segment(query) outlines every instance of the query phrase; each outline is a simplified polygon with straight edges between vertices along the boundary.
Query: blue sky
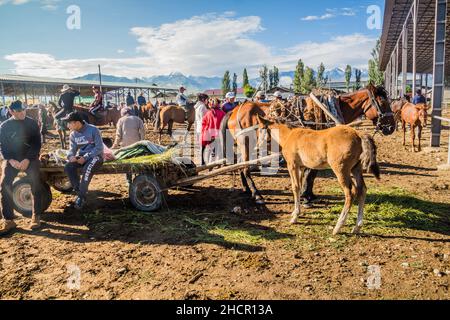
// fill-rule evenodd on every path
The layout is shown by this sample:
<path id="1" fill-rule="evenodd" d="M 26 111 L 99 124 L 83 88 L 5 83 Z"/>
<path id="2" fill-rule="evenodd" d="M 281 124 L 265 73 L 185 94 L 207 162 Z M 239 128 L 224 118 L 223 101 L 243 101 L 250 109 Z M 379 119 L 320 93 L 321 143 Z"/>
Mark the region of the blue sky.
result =
<path id="1" fill-rule="evenodd" d="M 330 68 L 347 64 L 364 67 L 376 39 L 380 36 L 381 30 L 368 30 L 366 22 L 369 16 L 366 11 L 368 6 L 377 4 L 384 13 L 384 0 L 300 1 L 285 0 L 271 1 L 235 0 L 192 0 L 180 1 L 176 0 L 154 1 L 133 0 L 129 1 L 117 0 L 0 0 L 0 32 L 2 44 L 0 48 L 0 73 L 11 73 L 71 77 L 94 72 L 96 63 L 102 64 L 105 73 L 131 77 L 149 76 L 177 71 L 195 75 L 222 75 L 226 69 L 241 73 L 241 68 L 247 67 L 254 75 L 261 64 L 277 65 L 283 70 L 292 70 L 300 57 L 313 67 L 322 61 Z M 65 12 L 70 5 L 77 5 L 81 11 L 81 30 L 70 30 L 65 26 L 69 15 Z"/>

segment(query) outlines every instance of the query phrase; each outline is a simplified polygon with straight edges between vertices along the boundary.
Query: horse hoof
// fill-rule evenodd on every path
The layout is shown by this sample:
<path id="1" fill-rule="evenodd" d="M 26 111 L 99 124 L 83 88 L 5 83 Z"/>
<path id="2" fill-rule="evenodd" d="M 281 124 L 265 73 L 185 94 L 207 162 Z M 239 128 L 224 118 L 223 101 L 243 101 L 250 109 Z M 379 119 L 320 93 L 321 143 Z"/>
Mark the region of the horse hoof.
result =
<path id="1" fill-rule="evenodd" d="M 290 224 L 293 225 L 297 224 L 297 219 L 292 219 L 291 221 L 290 219 Z"/>
<path id="2" fill-rule="evenodd" d="M 352 235 L 353 234 L 357 235 L 360 234 L 361 228 L 359 227 L 354 227 L 352 231 Z"/>
<path id="3" fill-rule="evenodd" d="M 313 208 L 313 207 L 312 203 L 308 202 L 306 204 L 305 202 L 302 206 L 304 207 L 302 208 L 309 209 Z"/>

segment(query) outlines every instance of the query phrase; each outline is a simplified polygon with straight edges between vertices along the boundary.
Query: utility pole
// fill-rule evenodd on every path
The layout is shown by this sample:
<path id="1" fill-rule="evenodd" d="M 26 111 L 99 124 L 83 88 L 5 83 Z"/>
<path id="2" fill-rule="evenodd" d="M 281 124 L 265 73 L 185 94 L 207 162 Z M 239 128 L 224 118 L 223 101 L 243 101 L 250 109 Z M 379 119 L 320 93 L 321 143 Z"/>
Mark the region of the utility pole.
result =
<path id="1" fill-rule="evenodd" d="M 100 64 L 98 65 L 99 75 L 100 89 L 100 93 L 102 96 L 102 103 L 103 107 L 105 105 L 104 102 L 103 97 L 102 82 L 102 77 L 101 68 Z"/>

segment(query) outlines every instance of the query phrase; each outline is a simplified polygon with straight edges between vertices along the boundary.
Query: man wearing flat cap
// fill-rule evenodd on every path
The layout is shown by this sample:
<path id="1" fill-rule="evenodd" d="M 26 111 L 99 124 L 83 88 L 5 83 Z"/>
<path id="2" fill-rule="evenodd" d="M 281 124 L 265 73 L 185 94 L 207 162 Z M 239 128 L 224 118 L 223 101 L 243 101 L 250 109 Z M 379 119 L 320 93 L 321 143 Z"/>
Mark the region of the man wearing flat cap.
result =
<path id="1" fill-rule="evenodd" d="M 26 116 L 26 111 L 21 101 L 15 101 L 9 107 L 9 111 L 12 117 L 0 125 L 0 154 L 3 159 L 1 167 L 0 192 L 0 196 L 1 214 L 0 235 L 6 234 L 16 228 L 16 224 L 14 220 L 12 189 L 13 182 L 20 172 L 24 172 L 30 178 L 33 208 L 30 228 L 33 230 L 40 228 L 40 216 L 43 210 L 42 203 L 42 184 L 40 174 L 40 166 L 39 155 L 41 148 L 41 136 L 39 127 L 36 121 Z"/>
<path id="2" fill-rule="evenodd" d="M 103 165 L 103 153 L 104 149 L 103 142 L 100 131 L 97 127 L 86 123 L 80 113 L 74 112 L 64 119 L 68 124 L 69 129 L 71 130 L 70 141 L 70 149 L 68 155 L 68 162 L 65 167 L 65 171 L 68 176 L 74 190 L 78 195 L 73 207 L 78 210 L 82 210 L 86 203 L 86 198 L 89 185 L 95 173 Z M 79 170 L 81 170 L 82 177 L 80 182 L 80 177 Z"/>

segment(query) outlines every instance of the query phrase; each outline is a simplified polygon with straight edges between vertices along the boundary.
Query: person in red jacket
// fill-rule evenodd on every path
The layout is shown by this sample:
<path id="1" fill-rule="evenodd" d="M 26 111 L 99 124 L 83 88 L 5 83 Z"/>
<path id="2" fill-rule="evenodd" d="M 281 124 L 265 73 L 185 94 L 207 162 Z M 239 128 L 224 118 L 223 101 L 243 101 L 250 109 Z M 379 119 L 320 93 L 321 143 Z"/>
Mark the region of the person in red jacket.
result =
<path id="1" fill-rule="evenodd" d="M 209 106 L 210 108 L 203 118 L 202 123 L 202 133 L 201 137 L 202 147 L 202 155 L 206 147 L 213 143 L 220 134 L 220 129 L 221 123 L 226 114 L 221 110 L 220 105 L 220 101 L 217 99 L 211 99 Z M 212 148 L 212 157 L 214 157 L 214 148 Z"/>
<path id="2" fill-rule="evenodd" d="M 95 87 L 92 87 L 94 94 L 94 103 L 93 101 L 90 107 L 90 113 L 95 116 L 98 111 L 102 111 L 103 109 L 103 97 L 102 93 L 99 88 Z"/>

